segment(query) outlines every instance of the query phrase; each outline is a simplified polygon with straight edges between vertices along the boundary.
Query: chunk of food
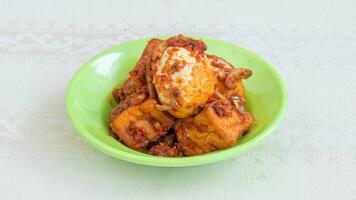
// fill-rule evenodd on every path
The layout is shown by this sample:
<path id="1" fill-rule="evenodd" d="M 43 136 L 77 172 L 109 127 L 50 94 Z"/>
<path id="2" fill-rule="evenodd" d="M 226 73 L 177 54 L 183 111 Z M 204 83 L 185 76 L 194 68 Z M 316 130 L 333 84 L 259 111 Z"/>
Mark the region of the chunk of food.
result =
<path id="1" fill-rule="evenodd" d="M 205 44 L 200 40 L 195 40 L 182 36 L 177 36 L 169 39 L 163 44 L 156 49 L 153 64 L 151 71 L 153 79 L 153 84 L 156 90 L 159 99 L 162 104 L 168 106 L 166 110 L 177 118 L 184 118 L 192 115 L 198 107 L 203 106 L 212 95 L 214 91 L 215 83 L 215 79 L 214 74 L 211 69 L 209 58 L 204 53 L 206 49 Z"/>
<path id="2" fill-rule="evenodd" d="M 157 156 L 166 157 L 179 157 L 183 156 L 183 155 L 179 148 L 175 145 L 172 146 L 161 143 L 158 144 L 154 146 L 150 149 L 149 154 Z"/>
<path id="3" fill-rule="evenodd" d="M 175 134 L 173 133 L 163 136 L 163 137 L 159 142 L 159 143 L 152 146 L 149 151 L 149 154 L 158 156 L 167 157 L 179 157 L 184 156 L 178 147 L 178 143 L 175 141 Z"/>
<path id="4" fill-rule="evenodd" d="M 130 107 L 124 110 L 115 118 L 114 118 L 110 124 L 110 127 L 113 133 L 117 135 L 120 140 L 125 143 L 129 147 L 139 151 L 144 151 L 149 143 L 150 142 L 157 141 L 162 135 L 166 134 L 167 130 L 172 127 L 174 123 L 174 119 L 172 117 L 157 109 L 155 100 L 149 99 L 137 105 Z"/>
<path id="5" fill-rule="evenodd" d="M 216 92 L 223 94 L 228 98 L 230 98 L 233 96 L 238 96 L 242 98 L 245 98 L 245 91 L 242 79 L 246 79 L 250 77 L 252 75 L 252 71 L 248 69 L 242 68 L 235 68 L 233 65 L 222 58 L 212 55 L 208 55 L 208 57 L 211 63 L 212 69 L 212 71 L 214 71 L 215 76 L 217 80 L 216 83 Z"/>
<path id="6" fill-rule="evenodd" d="M 122 111 L 132 106 L 137 105 L 141 103 L 149 97 L 154 98 L 155 94 L 154 88 L 152 84 L 152 79 L 149 72 L 150 69 L 153 52 L 163 41 L 158 39 L 151 39 L 148 43 L 134 69 L 130 73 L 130 77 L 126 80 L 121 88 L 115 88 L 112 93 L 113 97 L 118 104 L 110 113 L 110 121 L 117 117 Z"/>
<path id="7" fill-rule="evenodd" d="M 185 156 L 189 156 L 198 155 L 220 149 L 224 149 L 233 146 L 240 137 L 241 137 L 252 127 L 254 120 L 251 114 L 247 112 L 241 112 L 230 102 L 222 100 L 215 100 L 212 102 L 207 104 L 201 113 L 193 117 L 179 120 L 175 125 L 175 129 L 180 148 Z"/>

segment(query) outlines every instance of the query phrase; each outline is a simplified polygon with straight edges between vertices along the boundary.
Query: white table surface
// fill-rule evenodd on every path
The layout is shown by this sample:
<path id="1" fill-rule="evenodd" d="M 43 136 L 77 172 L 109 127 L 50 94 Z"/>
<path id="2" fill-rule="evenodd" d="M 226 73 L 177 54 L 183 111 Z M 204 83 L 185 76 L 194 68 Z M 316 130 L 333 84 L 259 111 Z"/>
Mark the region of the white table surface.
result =
<path id="1" fill-rule="evenodd" d="M 211 1 L 139 1 L 135 0 L 119 1 L 110 0 L 92 1 L 26 1 L 0 0 L 0 199 L 173 199 L 356 199 L 356 0 L 337 1 L 329 0 L 307 1 L 258 0 L 242 1 L 215 0 Z M 64 101 L 66 87 L 73 74 L 85 61 L 99 52 L 115 44 L 134 39 L 152 35 L 172 34 L 181 33 L 213 37 L 237 44 L 256 52 L 271 62 L 284 78 L 289 94 L 289 105 L 284 119 L 277 129 L 251 150 L 232 159 L 209 165 L 184 168 L 161 168 L 141 166 L 114 159 L 97 151 L 82 140 L 74 130 L 66 114 Z"/>

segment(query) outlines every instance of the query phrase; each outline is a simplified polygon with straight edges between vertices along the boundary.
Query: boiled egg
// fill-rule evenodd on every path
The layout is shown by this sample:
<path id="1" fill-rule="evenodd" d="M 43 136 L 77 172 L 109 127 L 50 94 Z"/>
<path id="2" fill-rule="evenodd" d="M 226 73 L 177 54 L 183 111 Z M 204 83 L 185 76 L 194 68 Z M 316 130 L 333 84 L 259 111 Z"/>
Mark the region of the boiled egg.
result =
<path id="1" fill-rule="evenodd" d="M 168 112 L 178 118 L 183 118 L 188 117 L 194 114 L 197 108 L 204 106 L 210 96 L 214 94 L 215 80 L 214 73 L 211 69 L 210 62 L 205 54 L 200 54 L 197 52 L 183 47 L 169 46 L 163 52 L 161 56 L 154 64 L 153 84 L 156 90 L 158 98 L 161 104 L 169 106 Z"/>

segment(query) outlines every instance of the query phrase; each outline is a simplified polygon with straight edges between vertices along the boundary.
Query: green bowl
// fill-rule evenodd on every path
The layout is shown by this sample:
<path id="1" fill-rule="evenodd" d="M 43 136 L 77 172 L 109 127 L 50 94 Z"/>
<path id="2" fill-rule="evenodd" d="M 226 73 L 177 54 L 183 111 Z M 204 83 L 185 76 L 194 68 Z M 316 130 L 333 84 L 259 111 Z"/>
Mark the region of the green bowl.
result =
<path id="1" fill-rule="evenodd" d="M 166 167 L 178 167 L 199 165 L 218 161 L 235 156 L 252 146 L 273 130 L 281 120 L 286 107 L 287 99 L 287 93 L 282 79 L 272 66 L 252 52 L 238 46 L 214 39 L 202 38 L 208 47 L 208 53 L 222 57 L 236 66 L 241 66 L 253 70 L 253 76 L 244 81 L 246 89 L 247 108 L 254 116 L 256 120 L 256 124 L 247 135 L 240 139 L 233 147 L 227 149 L 212 152 L 202 155 L 190 157 L 175 158 L 157 157 L 133 150 L 122 144 L 109 135 L 108 124 L 108 114 L 111 108 L 108 101 L 111 97 L 111 90 L 115 87 L 123 83 L 127 78 L 130 71 L 134 66 L 147 43 L 148 39 L 144 39 L 133 41 L 113 47 L 97 55 L 81 67 L 76 73 L 70 83 L 67 91 L 66 104 L 70 119 L 81 136 L 97 149 L 114 157 L 131 162 L 146 165 Z"/>

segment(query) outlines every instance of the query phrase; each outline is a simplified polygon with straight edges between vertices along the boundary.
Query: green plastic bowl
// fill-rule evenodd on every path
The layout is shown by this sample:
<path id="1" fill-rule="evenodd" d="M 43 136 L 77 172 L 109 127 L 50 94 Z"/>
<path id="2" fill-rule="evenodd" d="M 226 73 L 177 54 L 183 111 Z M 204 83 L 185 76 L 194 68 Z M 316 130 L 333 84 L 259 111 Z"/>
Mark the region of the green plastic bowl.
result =
<path id="1" fill-rule="evenodd" d="M 113 47 L 97 55 L 81 67 L 76 73 L 70 83 L 67 92 L 66 103 L 68 114 L 76 129 L 80 134 L 84 138 L 97 149 L 114 157 L 131 162 L 146 165 L 166 167 L 178 167 L 198 165 L 219 161 L 228 158 L 232 157 L 244 151 L 260 140 L 274 129 L 281 120 L 286 107 L 287 99 L 287 93 L 282 79 L 272 66 L 255 54 L 245 49 L 238 46 L 214 39 L 202 38 L 208 47 L 208 53 L 222 57 L 236 66 L 240 66 L 253 70 L 253 76 L 244 81 L 247 95 L 247 110 L 253 113 L 256 120 L 256 124 L 247 135 L 240 139 L 233 147 L 227 149 L 212 152 L 202 155 L 190 157 L 175 158 L 157 157 L 133 150 L 122 144 L 109 135 L 108 124 L 108 114 L 111 108 L 108 102 L 113 88 L 123 83 L 127 78 L 130 71 L 135 65 L 149 39 L 134 40 L 133 41 Z"/>

